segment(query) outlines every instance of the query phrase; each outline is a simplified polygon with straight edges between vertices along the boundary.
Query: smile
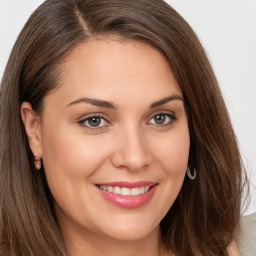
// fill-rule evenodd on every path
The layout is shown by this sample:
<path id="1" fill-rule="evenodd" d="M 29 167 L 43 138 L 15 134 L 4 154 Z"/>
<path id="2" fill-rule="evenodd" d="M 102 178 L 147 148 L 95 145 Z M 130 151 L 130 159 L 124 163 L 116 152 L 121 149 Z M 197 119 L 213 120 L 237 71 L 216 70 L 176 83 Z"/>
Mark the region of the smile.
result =
<path id="1" fill-rule="evenodd" d="M 154 194 L 158 186 L 158 183 L 152 182 L 136 182 L 132 183 L 128 182 L 113 182 L 115 183 L 101 184 L 96 185 L 96 187 L 100 192 L 103 197 L 103 198 L 117 206 L 125 208 L 134 208 L 139 207 L 145 204 L 150 201 Z"/>
<path id="2" fill-rule="evenodd" d="M 111 186 L 107 186 L 99 185 L 99 188 L 105 191 L 109 192 L 113 192 L 113 193 L 125 196 L 135 196 L 146 193 L 149 190 L 150 186 L 144 186 L 132 188 L 122 187 L 114 186 L 116 187 Z"/>

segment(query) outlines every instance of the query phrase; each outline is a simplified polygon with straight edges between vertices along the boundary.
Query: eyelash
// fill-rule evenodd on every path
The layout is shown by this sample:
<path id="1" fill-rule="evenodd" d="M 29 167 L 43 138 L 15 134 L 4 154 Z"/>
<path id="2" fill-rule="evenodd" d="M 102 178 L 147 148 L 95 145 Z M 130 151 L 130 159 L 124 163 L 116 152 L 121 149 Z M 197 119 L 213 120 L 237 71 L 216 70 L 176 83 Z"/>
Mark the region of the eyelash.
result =
<path id="1" fill-rule="evenodd" d="M 103 129 L 106 126 L 110 126 L 110 122 L 108 122 L 106 118 L 103 115 L 95 113 L 96 114 L 93 114 L 89 116 L 82 120 L 78 121 L 79 124 L 83 127 L 93 130 Z M 100 118 L 102 122 L 103 119 L 107 124 L 108 125 L 99 126 L 95 127 L 89 126 L 91 125 L 86 125 L 86 122 L 88 122 L 94 118 Z"/>
<path id="2" fill-rule="evenodd" d="M 169 118 L 169 121 L 167 123 L 161 124 L 151 124 L 151 125 L 161 128 L 163 128 L 167 126 L 172 126 L 177 119 L 177 116 L 173 113 L 162 111 L 161 111 L 157 113 L 154 113 L 152 117 L 151 117 L 149 121 L 155 118 L 157 117 L 155 116 L 164 116 Z"/>
<path id="3" fill-rule="evenodd" d="M 147 123 L 147 124 L 149 123 L 149 125 L 154 126 L 160 128 L 164 128 L 168 126 L 172 126 L 177 119 L 177 117 L 175 114 L 168 112 L 161 111 L 157 113 L 155 113 L 152 115 Z M 110 126 L 111 124 L 107 119 L 106 117 L 101 114 L 99 114 L 95 113 L 86 118 L 79 121 L 78 122 L 81 126 L 92 130 L 96 130 L 103 129 L 107 126 Z M 166 122 L 166 117 L 170 119 L 169 120 L 168 123 L 158 124 L 157 123 L 151 124 L 149 122 L 153 119 L 157 117 L 158 116 L 164 116 Z M 104 122 L 106 122 L 106 125 L 96 126 L 94 127 L 89 124 L 86 124 L 86 122 L 88 122 L 94 118 L 100 118 L 101 123 L 103 119 Z"/>

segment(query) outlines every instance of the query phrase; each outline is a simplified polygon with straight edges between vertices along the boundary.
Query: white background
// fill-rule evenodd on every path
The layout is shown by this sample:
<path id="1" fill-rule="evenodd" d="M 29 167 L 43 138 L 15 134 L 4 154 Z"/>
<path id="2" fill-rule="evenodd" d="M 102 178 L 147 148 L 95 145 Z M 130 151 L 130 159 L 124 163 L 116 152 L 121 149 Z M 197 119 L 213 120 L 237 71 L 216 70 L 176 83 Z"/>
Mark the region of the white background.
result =
<path id="1" fill-rule="evenodd" d="M 168 0 L 167 2 L 175 8 L 189 23 L 198 35 L 206 50 L 218 78 L 235 129 L 246 168 L 251 180 L 251 202 L 245 214 L 249 214 L 256 211 L 256 137 L 255 133 L 256 129 L 256 25 L 256 0 L 217 0 L 213 1 L 207 0 Z M 42 0 L 0 0 L 0 78 L 2 78 L 3 71 L 12 47 L 19 32 L 30 15 L 37 6 L 43 2 Z"/>

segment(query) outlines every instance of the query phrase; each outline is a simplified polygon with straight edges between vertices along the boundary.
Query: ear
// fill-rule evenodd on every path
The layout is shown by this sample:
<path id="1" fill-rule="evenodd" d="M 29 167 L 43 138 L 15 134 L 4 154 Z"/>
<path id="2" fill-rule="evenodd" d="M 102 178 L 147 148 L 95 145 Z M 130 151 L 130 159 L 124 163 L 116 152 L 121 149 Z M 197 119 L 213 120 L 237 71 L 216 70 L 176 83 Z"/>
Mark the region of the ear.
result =
<path id="1" fill-rule="evenodd" d="M 37 159 L 40 160 L 42 156 L 41 134 L 41 124 L 40 117 L 34 112 L 30 103 L 28 102 L 23 102 L 20 109 L 21 113 L 21 115 L 24 126 L 28 139 L 31 151 L 35 154 Z"/>

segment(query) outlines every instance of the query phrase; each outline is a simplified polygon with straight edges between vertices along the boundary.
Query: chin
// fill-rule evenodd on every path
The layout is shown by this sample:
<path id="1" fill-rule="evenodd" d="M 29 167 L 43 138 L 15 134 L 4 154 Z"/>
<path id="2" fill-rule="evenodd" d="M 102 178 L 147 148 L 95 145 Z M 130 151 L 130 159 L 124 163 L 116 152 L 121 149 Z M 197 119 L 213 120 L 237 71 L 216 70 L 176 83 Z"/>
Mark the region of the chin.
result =
<path id="1" fill-rule="evenodd" d="M 112 237 L 112 238 L 117 240 L 126 241 L 139 240 L 152 235 L 158 235 L 160 230 L 160 226 L 158 225 L 154 227 L 153 225 L 152 227 L 152 223 L 148 224 L 141 222 L 139 223 L 127 221 L 126 223 L 117 223 L 113 226 L 104 232 L 106 236 Z"/>

